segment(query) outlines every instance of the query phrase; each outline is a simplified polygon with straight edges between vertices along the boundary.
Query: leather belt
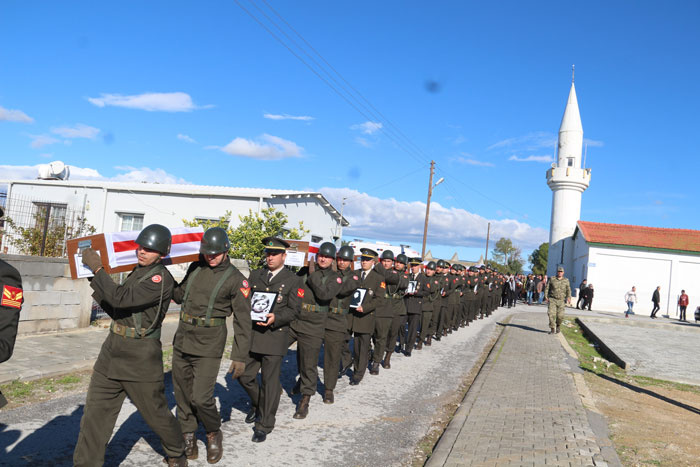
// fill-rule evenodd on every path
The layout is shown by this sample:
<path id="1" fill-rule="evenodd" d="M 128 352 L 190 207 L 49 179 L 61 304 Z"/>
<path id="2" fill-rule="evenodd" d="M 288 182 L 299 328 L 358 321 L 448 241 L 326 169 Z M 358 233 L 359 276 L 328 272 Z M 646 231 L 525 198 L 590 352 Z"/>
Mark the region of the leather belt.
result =
<path id="1" fill-rule="evenodd" d="M 223 318 L 210 318 L 208 323 L 206 317 L 196 317 L 188 314 L 184 312 L 181 312 L 180 317 L 180 321 L 196 326 L 201 327 L 215 327 L 225 325 L 227 319 Z"/>
<path id="2" fill-rule="evenodd" d="M 161 334 L 161 328 L 158 328 L 149 334 L 148 335 L 144 335 L 147 329 L 141 328 L 140 336 L 136 331 L 136 328 L 129 327 L 118 323 L 112 320 L 110 327 L 110 332 L 119 336 L 127 338 L 139 339 L 146 338 L 160 338 Z"/>

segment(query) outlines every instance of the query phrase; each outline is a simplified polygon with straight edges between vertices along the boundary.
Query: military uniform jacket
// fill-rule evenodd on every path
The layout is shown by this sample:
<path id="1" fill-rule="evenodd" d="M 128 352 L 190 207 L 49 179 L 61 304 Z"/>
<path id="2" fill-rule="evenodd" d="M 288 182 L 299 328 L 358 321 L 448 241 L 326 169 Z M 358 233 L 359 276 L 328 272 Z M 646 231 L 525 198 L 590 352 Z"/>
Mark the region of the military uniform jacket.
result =
<path id="1" fill-rule="evenodd" d="M 409 281 L 413 280 L 417 281 L 415 294 L 406 296 L 405 306 L 406 305 L 407 314 L 420 314 L 422 311 L 423 298 L 431 292 L 426 285 L 427 281 L 427 277 L 423 273 L 419 273 L 415 276 L 411 273 L 409 276 Z"/>
<path id="2" fill-rule="evenodd" d="M 342 282 L 340 290 L 336 296 L 331 301 L 330 308 L 326 323 L 325 329 L 340 332 L 346 332 L 348 328 L 348 317 L 350 312 L 349 305 L 355 291 L 360 285 L 360 279 L 356 271 L 347 268 L 338 272 Z"/>
<path id="3" fill-rule="evenodd" d="M 449 286 L 450 288 L 450 280 L 448 274 L 435 275 L 437 276 L 440 283 L 442 293 L 438 295 L 438 299 L 434 306 L 436 311 L 437 310 L 442 307 L 447 307 L 450 293 Z"/>
<path id="4" fill-rule="evenodd" d="M 23 301 L 23 293 L 21 277 L 18 271 L 13 266 L 0 259 L 0 363 L 8 360 L 12 355 L 16 338 L 20 312 Z M 0 391 L 0 408 L 6 405 L 7 401 Z"/>
<path id="5" fill-rule="evenodd" d="M 394 315 L 393 306 L 389 289 L 390 286 L 397 286 L 400 281 L 400 273 L 394 269 L 386 270 L 380 262 L 374 266 L 374 270 L 383 276 L 383 282 L 385 283 L 384 294 L 385 301 L 375 310 L 375 317 L 388 318 L 392 318 Z"/>
<path id="6" fill-rule="evenodd" d="M 342 279 L 338 273 L 330 268 L 316 270 L 304 279 L 302 276 L 302 303 L 300 312 L 295 320 L 291 323 L 291 327 L 295 332 L 322 338 L 325 333 L 326 323 L 331 302 L 339 292 L 342 286 Z"/>
<path id="7" fill-rule="evenodd" d="M 115 325 L 133 328 L 137 326 L 137 314 L 141 313 L 141 329 L 159 329 L 163 318 L 168 308 L 172 295 L 174 280 L 162 263 L 158 262 L 148 266 L 136 266 L 122 285 L 117 285 L 103 269 L 99 270 L 92 279 L 90 286 L 94 290 L 93 298 L 113 320 Z M 110 332 L 103 344 L 94 369 L 109 378 L 126 381 L 151 382 L 163 380 L 162 346 L 159 338 L 129 338 Z"/>
<path id="8" fill-rule="evenodd" d="M 384 304 L 386 287 L 383 276 L 372 268 L 366 275 L 364 280 L 361 279 L 361 275 L 362 271 L 357 271 L 360 277 L 360 287 L 368 289 L 362 304 L 363 313 L 361 313 L 353 309 L 348 319 L 348 327 L 352 332 L 361 333 L 372 333 L 374 330 L 374 324 L 375 318 L 374 313 L 376 309 Z"/>
<path id="9" fill-rule="evenodd" d="M 474 291 L 475 287 L 480 287 L 479 280 L 478 276 L 467 276 L 465 279 L 465 286 L 463 290 L 463 297 L 467 300 L 474 300 L 478 297 Z"/>
<path id="10" fill-rule="evenodd" d="M 453 305 L 458 304 L 460 300 L 462 281 L 460 276 L 456 274 L 450 274 L 447 276 L 449 293 L 447 300 L 448 305 Z"/>
<path id="11" fill-rule="evenodd" d="M 421 309 L 421 311 L 436 311 L 435 304 L 438 303 L 439 305 L 439 300 L 441 289 L 441 282 L 440 277 L 436 275 L 430 276 L 425 276 L 425 285 L 427 292 L 423 298 Z"/>
<path id="12" fill-rule="evenodd" d="M 561 279 L 557 279 L 556 276 L 552 276 L 548 281 L 545 288 L 544 295 L 549 299 L 560 300 L 564 300 L 568 299 L 571 295 L 571 291 L 570 284 L 568 279 L 564 277 Z"/>
<path id="13" fill-rule="evenodd" d="M 407 314 L 404 298 L 406 288 L 408 287 L 409 277 L 408 273 L 405 271 L 396 271 L 399 277 L 399 281 L 397 284 L 387 285 L 387 294 L 392 307 L 393 316 L 403 316 Z"/>
<path id="14" fill-rule="evenodd" d="M 250 347 L 251 326 L 250 307 L 250 290 L 249 283 L 238 269 L 232 266 L 229 257 L 225 256 L 222 262 L 212 269 L 203 259 L 191 264 L 183 281 L 173 289 L 173 301 L 182 304 L 182 311 L 191 316 L 205 319 L 210 301 L 214 297 L 211 318 L 225 319 L 233 314 L 233 324 L 234 338 L 230 360 L 245 361 Z M 210 327 L 188 323 L 180 320 L 173 342 L 174 348 L 184 353 L 196 356 L 221 358 L 227 339 L 227 324 Z M 215 297 L 211 296 L 221 280 L 223 281 Z M 224 278 L 230 268 L 233 271 Z M 183 303 L 188 288 L 187 300 Z"/>
<path id="15" fill-rule="evenodd" d="M 484 274 L 479 274 L 478 276 L 474 276 L 478 279 L 477 284 L 477 293 L 476 293 L 479 298 L 483 295 L 488 293 L 488 285 L 487 276 Z"/>
<path id="16" fill-rule="evenodd" d="M 249 277 L 249 283 L 253 292 L 257 291 L 278 292 L 277 302 L 271 312 L 275 315 L 275 322 L 268 326 L 262 326 L 252 323 L 252 330 L 250 351 L 258 354 L 283 356 L 287 353 L 289 324 L 298 316 L 301 306 L 301 300 L 304 294 L 302 279 L 284 266 L 268 283 L 267 277 L 269 271 L 266 267 L 252 271 Z"/>

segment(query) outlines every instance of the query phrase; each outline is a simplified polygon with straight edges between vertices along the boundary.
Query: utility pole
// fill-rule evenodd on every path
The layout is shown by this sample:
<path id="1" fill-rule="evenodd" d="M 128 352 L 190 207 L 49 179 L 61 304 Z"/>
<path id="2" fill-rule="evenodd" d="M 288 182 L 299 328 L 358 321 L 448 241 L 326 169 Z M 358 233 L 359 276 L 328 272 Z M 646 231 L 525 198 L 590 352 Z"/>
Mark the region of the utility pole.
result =
<path id="1" fill-rule="evenodd" d="M 484 264 L 486 264 L 487 263 L 488 255 L 489 242 L 490 230 L 490 222 L 489 222 L 487 227 L 487 231 L 486 248 L 484 259 Z"/>
<path id="2" fill-rule="evenodd" d="M 429 185 L 427 199 L 425 219 L 423 239 L 422 245 L 421 258 L 424 258 L 425 254 L 427 235 L 430 205 L 433 186 L 433 180 L 435 161 L 431 160 L 430 168 Z"/>

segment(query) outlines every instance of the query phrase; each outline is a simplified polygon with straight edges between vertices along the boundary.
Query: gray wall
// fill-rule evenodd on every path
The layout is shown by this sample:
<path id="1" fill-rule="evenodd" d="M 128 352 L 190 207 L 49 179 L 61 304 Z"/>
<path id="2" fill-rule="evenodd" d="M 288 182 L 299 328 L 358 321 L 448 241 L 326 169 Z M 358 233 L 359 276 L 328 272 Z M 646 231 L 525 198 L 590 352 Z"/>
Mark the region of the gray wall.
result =
<path id="1" fill-rule="evenodd" d="M 20 315 L 19 334 L 23 335 L 74 329 L 89 326 L 92 304 L 91 291 L 87 279 L 71 280 L 68 259 L 15 255 L 4 255 L 0 254 L 0 258 L 6 261 L 19 270 L 22 280 L 25 300 Z"/>

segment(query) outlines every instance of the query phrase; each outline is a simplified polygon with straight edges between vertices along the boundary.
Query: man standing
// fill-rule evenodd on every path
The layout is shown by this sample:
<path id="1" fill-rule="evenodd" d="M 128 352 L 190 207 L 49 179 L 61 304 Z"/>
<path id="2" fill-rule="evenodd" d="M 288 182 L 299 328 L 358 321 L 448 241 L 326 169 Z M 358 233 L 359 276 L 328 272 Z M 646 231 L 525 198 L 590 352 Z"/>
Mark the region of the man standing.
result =
<path id="1" fill-rule="evenodd" d="M 467 321 L 470 322 L 476 319 L 476 311 L 477 301 L 476 303 L 477 296 L 475 290 L 478 286 L 478 276 L 477 278 L 478 269 L 474 266 L 469 266 L 465 283 L 463 290 L 463 295 L 465 298 Z"/>
<path id="2" fill-rule="evenodd" d="M 436 264 L 433 260 L 426 265 L 425 274 L 425 285 L 427 292 L 423 299 L 421 310 L 421 321 L 420 336 L 416 350 L 421 350 L 424 344 L 430 347 L 433 331 L 431 328 L 432 319 L 434 311 L 434 303 L 439 299 L 441 284 L 439 280 L 436 276 Z"/>
<path id="3" fill-rule="evenodd" d="M 358 274 L 350 268 L 354 258 L 354 252 L 352 247 L 346 245 L 339 249 L 336 256 L 337 269 L 342 282 L 341 289 L 331 302 L 325 328 L 324 341 L 324 382 L 325 390 L 323 402 L 327 404 L 334 404 L 334 393 L 340 368 L 346 368 L 350 366 L 351 360 L 349 352 L 347 354 L 347 361 L 340 361 L 346 356 L 343 351 L 349 340 L 348 323 L 349 304 L 355 291 L 360 286 L 360 280 Z"/>
<path id="4" fill-rule="evenodd" d="M 200 246 L 200 260 L 191 264 L 183 281 L 173 289 L 173 301 L 182 305 L 178 327 L 174 337 L 172 369 L 174 393 L 177 405 L 177 417 L 184 436 L 186 457 L 190 460 L 198 459 L 198 451 L 195 433 L 200 422 L 205 427 L 207 443 L 207 460 L 209 464 L 217 463 L 223 455 L 221 420 L 214 398 L 214 390 L 227 337 L 226 317 L 233 315 L 234 340 L 231 354 L 233 379 L 237 378 L 243 373 L 250 344 L 251 327 L 249 283 L 240 271 L 232 265 L 228 255 L 230 244 L 226 230 L 220 227 L 213 227 L 204 232 Z"/>
<path id="5" fill-rule="evenodd" d="M 20 311 L 24 300 L 23 295 L 22 282 L 20 274 L 15 268 L 5 261 L 0 259 L 0 363 L 7 361 L 12 355 L 16 338 Z M 8 402 L 0 391 L 0 408 L 4 407 Z"/>
<path id="6" fill-rule="evenodd" d="M 561 324 L 565 313 L 565 302 L 570 304 L 571 298 L 571 290 L 569 280 L 564 277 L 564 270 L 562 266 L 558 266 L 556 276 L 554 276 L 547 282 L 544 293 L 545 299 L 548 303 L 548 313 L 550 330 L 550 334 L 559 333 Z"/>
<path id="7" fill-rule="evenodd" d="M 437 268 L 436 275 L 440 283 L 441 293 L 438 300 L 434 305 L 433 323 L 431 326 L 435 331 L 435 340 L 440 341 L 445 327 L 445 323 L 447 316 L 447 309 L 450 292 L 450 281 L 448 276 L 450 264 L 443 260 L 439 260 L 437 263 Z"/>
<path id="8" fill-rule="evenodd" d="M 124 400 L 127 394 L 148 425 L 159 435 L 170 466 L 186 466 L 185 447 L 180 425 L 170 411 L 165 397 L 162 352 L 160 337 L 162 320 L 166 313 L 172 296 L 174 280 L 160 260 L 169 254 L 171 243 L 171 233 L 165 226 L 153 224 L 143 229 L 136 238 L 138 263 L 122 285 L 116 284 L 104 269 L 99 255 L 91 247 L 83 250 L 82 261 L 94 274 L 90 286 L 94 290 L 93 298 L 112 319 L 110 330 L 95 364 L 88 391 L 78 439 L 73 458 L 74 466 L 103 465 L 105 451 Z"/>
<path id="9" fill-rule="evenodd" d="M 407 313 L 404 300 L 404 296 L 409 280 L 408 274 L 405 270 L 408 260 L 406 254 L 400 254 L 396 256 L 394 263 L 394 268 L 399 275 L 399 284 L 387 285 L 387 292 L 392 308 L 393 314 L 391 327 L 386 346 L 386 352 L 383 362 L 383 366 L 386 370 L 391 368 L 390 359 L 396 347 L 397 337 L 400 337 L 400 348 L 402 348 L 404 343 L 404 333 L 400 331 L 405 327 L 407 320 Z"/>
<path id="10" fill-rule="evenodd" d="M 579 286 L 578 294 L 578 298 L 576 306 L 577 309 L 581 309 L 579 307 L 582 302 L 584 299 L 584 290 L 586 289 L 587 285 L 587 280 L 583 279 Z"/>
<path id="11" fill-rule="evenodd" d="M 634 305 L 637 301 L 636 291 L 636 287 L 634 286 L 626 293 L 624 298 L 628 308 L 625 313 L 625 318 L 628 318 L 629 313 L 633 313 L 633 309 Z"/>
<path id="12" fill-rule="evenodd" d="M 276 301 L 270 313 L 266 315 L 267 320 L 263 322 L 258 321 L 252 324 L 251 344 L 247 358 L 244 373 L 239 377 L 239 382 L 251 399 L 251 409 L 245 419 L 246 423 L 255 423 L 252 442 L 263 442 L 274 427 L 276 413 L 279 405 L 282 389 L 280 374 L 282 360 L 288 349 L 288 334 L 289 324 L 298 316 L 304 292 L 301 279 L 284 266 L 286 250 L 290 246 L 286 241 L 273 237 L 265 237 L 263 241 L 266 267 L 251 271 L 249 282 L 253 293 L 257 291 L 277 293 Z M 261 371 L 261 384 L 257 382 L 257 371 Z"/>
<path id="13" fill-rule="evenodd" d="M 679 297 L 678 303 L 680 311 L 680 321 L 686 321 L 686 310 L 689 303 L 689 298 L 687 294 L 686 295 L 685 290 L 681 290 L 681 294 Z"/>
<path id="14" fill-rule="evenodd" d="M 384 289 L 385 296 L 383 302 L 375 311 L 375 327 L 373 336 L 374 346 L 370 367 L 370 375 L 378 375 L 380 363 L 387 347 L 387 341 L 391 332 L 391 328 L 394 312 L 388 287 Z M 374 270 L 382 276 L 386 287 L 399 285 L 400 274 L 393 268 L 394 262 L 394 253 L 390 250 L 384 250 L 381 255 L 381 259 L 379 263 L 375 265 Z"/>
<path id="15" fill-rule="evenodd" d="M 479 318 L 482 319 L 484 318 L 487 312 L 487 300 L 489 284 L 487 275 L 486 274 L 486 268 L 483 264 L 479 269 L 478 282 L 479 286 L 477 290 L 477 301 L 480 315 Z"/>
<path id="16" fill-rule="evenodd" d="M 362 304 L 353 310 L 349 322 L 349 327 L 354 336 L 353 342 L 354 350 L 354 367 L 351 385 L 359 385 L 368 367 L 371 338 L 375 325 L 375 318 L 374 313 L 377 308 L 383 306 L 386 288 L 383 276 L 373 269 L 378 256 L 376 252 L 367 248 L 361 248 L 361 257 L 360 287 L 367 290 Z"/>
<path id="17" fill-rule="evenodd" d="M 409 282 L 414 280 L 416 285 L 413 292 L 406 295 L 406 305 L 408 320 L 408 324 L 405 341 L 404 355 L 410 358 L 416 342 L 418 328 L 419 328 L 422 315 L 423 296 L 427 294 L 426 279 L 424 274 L 420 272 L 421 262 L 420 258 L 412 258 L 410 262 L 411 270 L 409 277 Z"/>
<path id="18" fill-rule="evenodd" d="M 652 297 L 652 301 L 654 305 L 651 314 L 651 318 L 654 319 L 656 318 L 656 313 L 659 311 L 660 307 L 660 286 L 657 286 L 657 287 L 654 292 Z"/>
<path id="19" fill-rule="evenodd" d="M 584 291 L 583 298 L 583 304 L 582 309 L 584 309 L 588 308 L 589 311 L 591 311 L 592 303 L 592 301 L 594 297 L 594 289 L 593 284 L 588 284 Z"/>

